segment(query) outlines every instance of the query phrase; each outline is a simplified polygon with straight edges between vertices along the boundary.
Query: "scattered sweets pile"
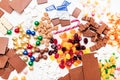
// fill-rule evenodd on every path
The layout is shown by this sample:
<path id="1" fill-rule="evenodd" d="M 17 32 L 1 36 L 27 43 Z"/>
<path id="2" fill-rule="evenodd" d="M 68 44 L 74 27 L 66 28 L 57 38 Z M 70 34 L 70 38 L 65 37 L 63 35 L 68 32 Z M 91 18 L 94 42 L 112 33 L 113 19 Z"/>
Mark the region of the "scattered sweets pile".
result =
<path id="1" fill-rule="evenodd" d="M 72 65 L 73 63 L 75 66 L 79 66 L 77 65 L 81 64 L 81 57 L 83 54 L 83 50 L 87 49 L 86 48 L 85 45 L 80 44 L 80 43 L 82 39 L 81 34 L 79 33 L 77 33 L 77 31 L 73 29 L 69 32 L 70 33 L 65 32 L 59 35 L 62 41 L 60 44 L 56 43 L 56 39 L 52 38 L 50 40 L 52 50 L 49 50 L 48 54 L 50 55 L 51 60 L 54 60 L 54 58 L 57 59 L 58 64 L 59 62 L 59 66 L 62 70 L 63 69 L 66 67 L 69 69 Z M 84 43 L 86 44 L 88 43 L 88 39 L 86 38 L 84 38 Z"/>
<path id="2" fill-rule="evenodd" d="M 22 72 L 25 67 L 27 66 L 25 62 L 19 57 L 13 49 L 10 49 L 6 46 L 8 46 L 8 38 L 2 37 L 0 37 L 0 76 L 4 79 L 8 79 L 10 74 L 13 70 L 16 70 L 18 74 L 19 73 Z"/>
<path id="3" fill-rule="evenodd" d="M 82 22 L 79 26 L 79 31 L 82 32 L 84 37 L 90 37 L 92 42 L 95 42 L 95 45 L 91 46 L 90 49 L 92 51 L 93 51 L 97 50 L 106 45 L 106 44 L 108 40 L 107 34 L 109 30 L 109 27 L 103 22 L 100 24 L 96 23 L 94 19 L 92 17 L 88 17 L 86 16 L 81 19 L 88 22 L 87 23 L 83 25 Z"/>
<path id="4" fill-rule="evenodd" d="M 99 65 L 101 73 L 101 76 L 103 80 L 112 80 L 111 77 L 115 78 L 114 73 L 115 73 L 116 65 L 116 60 L 115 53 L 113 53 L 113 55 L 108 59 L 110 60 L 103 60 L 105 61 L 101 60 L 99 61 Z"/>

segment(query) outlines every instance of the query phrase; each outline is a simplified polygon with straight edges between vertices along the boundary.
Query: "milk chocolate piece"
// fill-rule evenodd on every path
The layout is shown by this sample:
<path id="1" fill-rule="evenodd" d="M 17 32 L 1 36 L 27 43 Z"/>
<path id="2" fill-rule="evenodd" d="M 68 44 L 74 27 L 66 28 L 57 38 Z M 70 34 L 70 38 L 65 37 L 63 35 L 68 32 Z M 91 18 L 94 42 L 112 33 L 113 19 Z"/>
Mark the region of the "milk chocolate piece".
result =
<path id="1" fill-rule="evenodd" d="M 62 27 L 70 25 L 70 20 L 62 20 L 61 18 L 60 22 Z"/>
<path id="2" fill-rule="evenodd" d="M 82 20 L 90 22 L 91 18 L 91 17 L 84 16 L 83 18 L 82 16 Z"/>
<path id="3" fill-rule="evenodd" d="M 97 29 L 97 33 L 99 34 L 103 34 L 101 33 L 105 30 L 106 26 L 107 25 L 103 24 Z"/>
<path id="4" fill-rule="evenodd" d="M 0 16 L 1 18 L 4 13 L 0 8 Z"/>
<path id="5" fill-rule="evenodd" d="M 90 51 L 92 52 L 96 50 L 96 45 L 94 45 L 90 47 Z"/>
<path id="6" fill-rule="evenodd" d="M 5 54 L 6 49 L 8 45 L 8 38 L 4 37 L 0 37 L 0 54 Z"/>
<path id="7" fill-rule="evenodd" d="M 6 53 L 6 57 L 7 56 L 10 58 L 14 56 L 16 52 L 15 51 L 14 49 L 8 49 L 10 50 Z"/>
<path id="8" fill-rule="evenodd" d="M 4 79 L 8 79 L 10 74 L 12 71 L 11 69 L 7 68 L 6 68 L 2 76 L 0 76 Z"/>
<path id="9" fill-rule="evenodd" d="M 0 68 L 0 76 L 2 76 L 5 70 L 3 67 L 1 70 Z"/>
<path id="10" fill-rule="evenodd" d="M 0 3 L 0 8 L 1 8 L 8 12 L 9 13 L 10 13 L 14 10 L 10 7 L 9 2 L 11 1 L 7 0 L 1 0 Z"/>
<path id="11" fill-rule="evenodd" d="M 17 55 L 15 55 L 8 60 L 9 64 L 10 62 L 10 65 L 14 66 L 12 67 L 15 68 L 18 73 L 19 73 L 27 66 L 25 62 L 16 54 Z"/>
<path id="12" fill-rule="evenodd" d="M 71 80 L 70 77 L 69 73 L 67 74 L 63 77 L 60 79 L 58 80 Z"/>
<path id="13" fill-rule="evenodd" d="M 83 72 L 82 67 L 76 67 L 78 68 L 70 69 L 69 72 L 71 80 L 84 80 Z"/>
<path id="14" fill-rule="evenodd" d="M 92 37 L 96 35 L 96 33 L 90 30 L 85 30 L 87 31 L 83 32 L 83 36 L 88 37 Z"/>
<path id="15" fill-rule="evenodd" d="M 76 19 L 78 17 L 81 11 L 79 8 L 75 8 L 75 9 L 72 14 L 72 17 L 73 15 Z"/>
<path id="16" fill-rule="evenodd" d="M 83 65 L 84 79 L 85 80 L 101 80 L 100 72 L 97 58 L 94 57 L 94 53 L 89 53 L 91 54 L 86 54 L 82 56 Z"/>
<path id="17" fill-rule="evenodd" d="M 82 24 L 80 24 L 79 27 L 79 31 L 84 31 L 86 29 L 84 25 Z"/>
<path id="18" fill-rule="evenodd" d="M 39 4 L 43 4 L 48 2 L 48 0 L 37 0 L 38 5 Z"/>
<path id="19" fill-rule="evenodd" d="M 4 55 L 0 55 L 0 68 L 4 68 L 8 60 L 8 57 Z"/>
<path id="20" fill-rule="evenodd" d="M 54 26 L 58 25 L 59 23 L 60 25 L 60 21 L 59 18 L 54 18 L 56 19 L 52 19 L 51 21 Z"/>
<path id="21" fill-rule="evenodd" d="M 22 13 L 24 10 L 29 4 L 32 0 L 13 0 L 9 2 L 10 5 L 13 9 L 19 13 Z"/>

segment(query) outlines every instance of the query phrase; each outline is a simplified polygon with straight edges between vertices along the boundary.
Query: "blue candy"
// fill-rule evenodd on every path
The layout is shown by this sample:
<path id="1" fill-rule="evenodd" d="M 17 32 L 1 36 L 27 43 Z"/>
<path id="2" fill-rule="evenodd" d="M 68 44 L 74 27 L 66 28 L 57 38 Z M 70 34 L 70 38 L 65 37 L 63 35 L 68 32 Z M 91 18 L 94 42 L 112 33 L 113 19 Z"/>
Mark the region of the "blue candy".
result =
<path id="1" fill-rule="evenodd" d="M 31 35 L 35 36 L 34 35 L 36 34 L 35 31 L 31 31 Z"/>
<path id="2" fill-rule="evenodd" d="M 55 5 L 51 5 L 45 8 L 47 12 L 48 11 L 56 10 L 56 9 Z"/>
<path id="3" fill-rule="evenodd" d="M 67 6 L 71 4 L 71 2 L 69 2 L 65 0 L 64 0 L 62 4 L 62 5 L 67 7 Z"/>
<path id="4" fill-rule="evenodd" d="M 23 53 L 24 55 L 28 55 L 28 51 L 26 50 L 24 50 Z"/>
<path id="5" fill-rule="evenodd" d="M 26 34 L 30 35 L 31 34 L 31 30 L 26 30 Z"/>
<path id="6" fill-rule="evenodd" d="M 31 62 L 35 61 L 35 57 L 33 56 L 31 56 L 30 59 L 30 61 L 33 61 Z"/>
<path id="7" fill-rule="evenodd" d="M 57 10 L 60 11 L 68 11 L 67 6 L 57 6 Z"/>

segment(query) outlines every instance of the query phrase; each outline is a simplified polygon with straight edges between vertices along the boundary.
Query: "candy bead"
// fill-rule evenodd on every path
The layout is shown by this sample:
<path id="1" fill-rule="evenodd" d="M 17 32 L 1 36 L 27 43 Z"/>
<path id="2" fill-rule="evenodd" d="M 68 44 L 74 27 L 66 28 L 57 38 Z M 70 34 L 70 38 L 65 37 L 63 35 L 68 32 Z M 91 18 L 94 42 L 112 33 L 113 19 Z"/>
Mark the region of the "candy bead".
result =
<path id="1" fill-rule="evenodd" d="M 43 55 L 43 59 L 47 60 L 46 59 L 48 58 L 47 55 Z"/>
<path id="2" fill-rule="evenodd" d="M 12 31 L 11 30 L 7 30 L 7 34 L 10 35 L 12 34 Z"/>
<path id="3" fill-rule="evenodd" d="M 70 59 L 70 54 L 66 54 L 66 59 Z"/>
<path id="4" fill-rule="evenodd" d="M 27 77 L 23 76 L 22 75 L 21 80 L 26 80 L 26 78 Z"/>
<path id="5" fill-rule="evenodd" d="M 30 65 L 29 70 L 33 70 L 34 69 L 32 65 L 31 67 Z"/>
<path id="6" fill-rule="evenodd" d="M 22 52 L 18 52 L 18 55 L 21 56 L 24 54 Z"/>
<path id="7" fill-rule="evenodd" d="M 21 30 L 17 27 L 18 28 L 15 28 L 14 32 L 17 33 L 21 32 L 19 31 Z"/>
<path id="8" fill-rule="evenodd" d="M 33 53 L 32 52 L 28 52 L 28 57 L 31 57 Z"/>
<path id="9" fill-rule="evenodd" d="M 28 49 L 32 49 L 34 47 L 30 44 L 28 44 L 27 47 Z"/>
<path id="10" fill-rule="evenodd" d="M 59 64 L 59 67 L 62 69 L 66 68 L 65 67 L 65 65 L 63 64 Z"/>
<path id="11" fill-rule="evenodd" d="M 28 55 L 28 51 L 26 50 L 24 50 L 23 53 L 24 55 Z"/>
<path id="12" fill-rule="evenodd" d="M 34 23 L 35 26 L 38 26 L 39 24 L 38 20 L 37 22 L 36 20 Z"/>
<path id="13" fill-rule="evenodd" d="M 31 31 L 31 35 L 34 36 L 35 36 L 36 32 L 35 34 L 35 31 Z"/>
<path id="14" fill-rule="evenodd" d="M 39 46 L 40 45 L 40 41 L 36 41 L 36 45 Z"/>
<path id="15" fill-rule="evenodd" d="M 53 54 L 52 56 L 51 54 L 50 59 L 53 61 L 55 59 Z"/>
<path id="16" fill-rule="evenodd" d="M 26 57 L 23 57 L 23 61 L 27 62 L 28 61 L 28 57 L 24 56 Z"/>
<path id="17" fill-rule="evenodd" d="M 56 59 L 59 58 L 59 54 L 55 54 L 55 57 Z"/>
<path id="18" fill-rule="evenodd" d="M 31 56 L 30 59 L 32 62 L 35 61 L 35 57 Z"/>
<path id="19" fill-rule="evenodd" d="M 41 41 L 43 38 L 42 36 L 38 36 L 37 39 Z"/>
<path id="20" fill-rule="evenodd" d="M 15 76 L 11 79 L 14 80 L 18 80 L 18 78 L 19 77 Z"/>
<path id="21" fill-rule="evenodd" d="M 26 34 L 30 35 L 31 34 L 31 30 L 26 30 Z"/>
<path id="22" fill-rule="evenodd" d="M 13 37 L 12 40 L 15 41 L 17 40 L 17 37 Z"/>
<path id="23" fill-rule="evenodd" d="M 33 66 L 33 61 L 30 61 L 28 62 L 29 66 Z"/>

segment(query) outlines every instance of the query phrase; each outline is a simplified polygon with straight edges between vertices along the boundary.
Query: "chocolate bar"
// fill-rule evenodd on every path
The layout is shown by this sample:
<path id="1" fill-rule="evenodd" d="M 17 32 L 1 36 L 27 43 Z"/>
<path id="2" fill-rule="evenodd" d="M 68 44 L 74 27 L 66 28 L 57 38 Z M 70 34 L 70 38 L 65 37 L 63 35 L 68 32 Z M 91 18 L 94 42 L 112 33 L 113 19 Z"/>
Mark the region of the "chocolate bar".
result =
<path id="1" fill-rule="evenodd" d="M 70 25 L 70 20 L 62 20 L 61 18 L 60 23 L 62 27 Z"/>
<path id="2" fill-rule="evenodd" d="M 85 30 L 86 29 L 84 25 L 82 24 L 80 24 L 79 27 L 79 31 L 81 32 Z"/>
<path id="3" fill-rule="evenodd" d="M 71 79 L 69 80 L 84 80 L 83 72 L 82 67 L 76 67 L 78 68 L 70 69 L 69 71 L 70 77 Z"/>
<path id="4" fill-rule="evenodd" d="M 4 13 L 0 8 L 0 16 L 1 18 Z"/>
<path id="5" fill-rule="evenodd" d="M 99 34 L 103 34 L 101 33 L 105 30 L 106 26 L 104 23 L 97 29 L 97 33 Z"/>
<path id="6" fill-rule="evenodd" d="M 8 60 L 8 57 L 4 55 L 0 55 L 0 68 L 4 68 Z"/>
<path id="7" fill-rule="evenodd" d="M 0 8 L 1 8 L 8 12 L 9 13 L 10 13 L 14 10 L 10 7 L 9 2 L 11 1 L 7 0 L 1 0 L 0 3 Z"/>
<path id="8" fill-rule="evenodd" d="M 13 49 L 8 49 L 10 50 L 6 53 L 6 57 L 7 56 L 10 58 L 14 56 L 15 54 L 15 50 Z"/>
<path id="9" fill-rule="evenodd" d="M 96 35 L 96 33 L 90 30 L 85 30 L 87 31 L 83 32 L 83 36 L 88 37 L 92 37 Z"/>
<path id="10" fill-rule="evenodd" d="M 39 4 L 43 4 L 48 2 L 48 0 L 37 0 L 38 5 Z"/>
<path id="11" fill-rule="evenodd" d="M 24 10 L 29 4 L 32 0 L 13 0 L 9 2 L 9 4 L 13 9 L 19 13 L 22 13 Z"/>
<path id="12" fill-rule="evenodd" d="M 11 69 L 7 68 L 5 68 L 5 70 L 2 76 L 0 76 L 4 79 L 8 79 L 10 74 L 12 71 Z"/>
<path id="13" fill-rule="evenodd" d="M 81 11 L 79 8 L 75 8 L 75 9 L 72 14 L 73 17 L 77 18 L 79 15 Z"/>
<path id="14" fill-rule="evenodd" d="M 27 66 L 25 62 L 17 55 L 15 55 L 8 60 L 8 61 L 13 67 L 13 69 L 14 67 L 19 74 L 26 66 Z"/>
<path id="15" fill-rule="evenodd" d="M 88 54 L 82 55 L 83 67 L 84 80 L 101 80 L 100 72 L 97 58 L 94 57 L 94 53 L 92 53 Z"/>
<path id="16" fill-rule="evenodd" d="M 0 37 L 0 54 L 5 54 L 6 49 L 8 45 L 8 38 L 4 37 Z"/>
<path id="17" fill-rule="evenodd" d="M 69 73 L 67 74 L 63 77 L 62 77 L 57 80 L 71 80 L 70 77 Z"/>
<path id="18" fill-rule="evenodd" d="M 52 19 L 51 21 L 54 26 L 58 25 L 59 23 L 60 25 L 60 21 L 59 18 L 54 18 L 56 19 Z"/>

